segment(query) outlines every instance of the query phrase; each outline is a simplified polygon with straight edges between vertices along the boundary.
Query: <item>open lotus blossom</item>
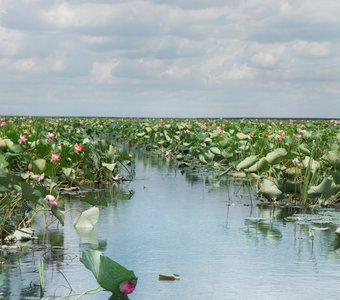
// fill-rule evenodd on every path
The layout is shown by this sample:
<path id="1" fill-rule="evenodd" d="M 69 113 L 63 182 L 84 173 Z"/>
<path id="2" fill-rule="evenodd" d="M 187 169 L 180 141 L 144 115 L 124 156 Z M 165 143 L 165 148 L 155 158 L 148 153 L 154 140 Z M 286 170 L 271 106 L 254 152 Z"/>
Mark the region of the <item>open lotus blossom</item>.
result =
<path id="1" fill-rule="evenodd" d="M 27 135 L 21 135 L 20 133 L 20 137 L 18 141 L 20 144 L 24 143 L 28 140 L 26 136 Z"/>
<path id="2" fill-rule="evenodd" d="M 54 198 L 56 197 L 50 194 L 49 194 L 45 196 L 45 200 L 47 201 L 49 206 L 58 206 L 58 203 L 56 198 Z"/>
<path id="3" fill-rule="evenodd" d="M 222 132 L 222 128 L 221 127 L 217 127 L 216 130 L 216 132 L 220 134 Z"/>
<path id="4" fill-rule="evenodd" d="M 50 140 L 54 138 L 55 137 L 54 133 L 50 132 L 47 133 L 47 138 Z"/>
<path id="5" fill-rule="evenodd" d="M 300 139 L 302 138 L 302 135 L 300 134 L 293 134 L 294 139 L 295 138 Z"/>
<path id="6" fill-rule="evenodd" d="M 136 286 L 133 282 L 129 281 L 122 281 L 124 282 L 120 283 L 119 288 L 121 292 L 125 294 L 129 294 L 133 292 L 134 291 Z"/>
<path id="7" fill-rule="evenodd" d="M 6 125 L 6 122 L 4 121 L 2 121 L 0 126 L 3 127 L 7 126 Z"/>
<path id="8" fill-rule="evenodd" d="M 51 162 L 60 161 L 60 156 L 58 154 L 54 153 L 52 153 L 51 158 Z"/>
<path id="9" fill-rule="evenodd" d="M 76 153 L 80 153 L 83 151 L 83 147 L 82 144 L 75 144 L 74 146 L 74 150 Z"/>

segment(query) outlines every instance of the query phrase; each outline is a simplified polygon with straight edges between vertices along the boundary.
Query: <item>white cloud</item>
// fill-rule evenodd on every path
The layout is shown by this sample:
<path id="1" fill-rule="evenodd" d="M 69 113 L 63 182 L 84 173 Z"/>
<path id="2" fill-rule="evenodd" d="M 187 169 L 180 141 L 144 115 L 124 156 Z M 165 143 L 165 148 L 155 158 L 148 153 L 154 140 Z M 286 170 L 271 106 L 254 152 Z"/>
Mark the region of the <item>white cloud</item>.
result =
<path id="1" fill-rule="evenodd" d="M 91 73 L 92 79 L 96 82 L 102 84 L 109 83 L 113 83 L 114 79 L 112 75 L 113 70 L 119 65 L 119 61 L 115 59 L 113 59 L 113 60 L 101 62 L 93 62 Z"/>

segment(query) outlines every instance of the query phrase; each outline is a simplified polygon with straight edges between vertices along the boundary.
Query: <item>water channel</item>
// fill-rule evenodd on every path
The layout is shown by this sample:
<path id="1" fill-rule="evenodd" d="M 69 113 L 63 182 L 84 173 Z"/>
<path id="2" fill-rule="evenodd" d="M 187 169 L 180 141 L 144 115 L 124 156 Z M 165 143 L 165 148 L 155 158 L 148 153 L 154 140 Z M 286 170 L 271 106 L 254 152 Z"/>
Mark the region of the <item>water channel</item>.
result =
<path id="1" fill-rule="evenodd" d="M 135 272 L 139 279 L 136 290 L 129 298 L 133 300 L 250 299 L 340 299 L 340 240 L 334 235 L 334 227 L 327 230 L 314 230 L 311 235 L 311 225 L 286 222 L 282 218 L 294 212 L 275 208 L 257 208 L 254 196 L 247 186 L 229 179 L 219 181 L 203 174 L 187 173 L 182 174 L 177 167 L 162 159 L 136 155 L 136 175 L 133 181 L 126 183 L 121 187 L 110 187 L 104 190 L 75 196 L 65 196 L 65 226 L 51 225 L 49 231 L 44 230 L 43 222 L 38 222 L 34 225 L 39 234 L 39 239 L 27 247 L 23 246 L 22 252 L 3 251 L 2 282 L 0 289 L 0 299 L 41 299 L 37 266 L 39 259 L 43 257 L 46 286 L 44 290 L 44 299 L 53 299 L 93 288 L 98 285 L 92 274 L 78 261 L 81 251 L 89 247 L 96 249 Z M 92 206 L 87 202 L 107 204 L 100 206 L 100 219 L 92 232 L 77 232 L 72 224 L 79 212 Z M 158 281 L 159 273 L 175 273 L 180 275 L 180 281 Z M 93 295 L 86 295 L 80 299 L 110 299 L 110 293 L 104 291 Z M 134 194 L 130 197 L 128 190 L 133 190 Z M 63 299 L 76 299 L 70 296 Z"/>

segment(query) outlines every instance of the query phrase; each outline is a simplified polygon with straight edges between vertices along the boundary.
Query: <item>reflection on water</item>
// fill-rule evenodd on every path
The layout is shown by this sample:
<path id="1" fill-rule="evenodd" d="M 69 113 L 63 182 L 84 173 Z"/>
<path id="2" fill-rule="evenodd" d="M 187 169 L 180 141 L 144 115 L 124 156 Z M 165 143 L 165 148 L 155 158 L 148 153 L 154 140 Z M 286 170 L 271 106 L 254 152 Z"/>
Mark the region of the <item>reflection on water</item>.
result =
<path id="1" fill-rule="evenodd" d="M 46 286 L 44 296 L 54 300 L 61 296 L 74 295 L 97 286 L 94 276 L 79 261 L 80 252 L 87 248 L 97 249 L 133 271 L 139 277 L 136 291 L 128 297 L 132 299 L 164 300 L 181 299 L 338 299 L 338 290 L 340 258 L 340 240 L 334 234 L 335 227 L 330 225 L 327 231 L 320 226 L 287 222 L 285 218 L 299 211 L 278 208 L 258 208 L 255 204 L 254 192 L 251 185 L 238 182 L 226 177 L 219 178 L 213 174 L 178 169 L 172 161 L 136 155 L 136 179 L 132 182 L 127 182 L 122 186 L 112 186 L 75 196 L 64 195 L 65 205 L 65 227 L 53 225 L 46 232 L 40 222 L 34 225 L 39 232 L 39 240 L 23 247 L 21 252 L 3 251 L 2 282 L 0 294 L 4 299 L 37 299 L 41 297 L 39 284 L 38 261 L 43 257 Z M 80 212 L 89 208 L 93 204 L 100 206 L 100 220 L 93 230 L 74 229 L 73 222 Z M 180 275 L 181 280 L 170 282 L 158 281 L 159 273 L 175 273 Z M 86 295 L 81 299 L 113 299 L 110 293 L 102 291 L 96 294 Z M 76 295 L 67 297 L 75 300 Z"/>

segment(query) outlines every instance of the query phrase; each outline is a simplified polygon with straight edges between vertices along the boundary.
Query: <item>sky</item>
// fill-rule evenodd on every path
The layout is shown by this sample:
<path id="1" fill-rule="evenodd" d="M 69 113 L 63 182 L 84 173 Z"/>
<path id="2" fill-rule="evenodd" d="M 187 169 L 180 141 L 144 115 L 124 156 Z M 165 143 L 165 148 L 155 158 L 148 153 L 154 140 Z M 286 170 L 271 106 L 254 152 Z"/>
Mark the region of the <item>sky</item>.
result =
<path id="1" fill-rule="evenodd" d="M 97 116 L 132 117 L 265 117 L 340 118 L 340 0 L 147 0 L 143 1 L 125 0 L 69 0 L 0 0 L 0 115 Z"/>

